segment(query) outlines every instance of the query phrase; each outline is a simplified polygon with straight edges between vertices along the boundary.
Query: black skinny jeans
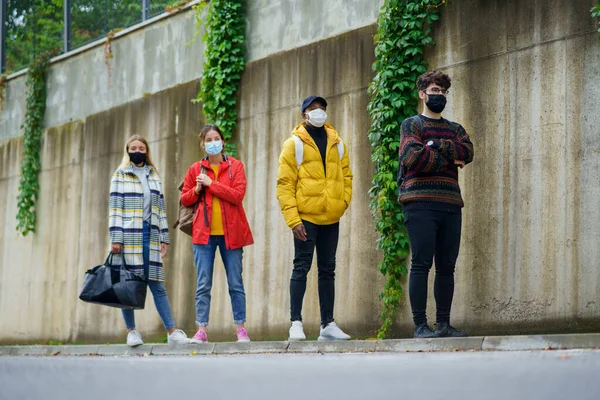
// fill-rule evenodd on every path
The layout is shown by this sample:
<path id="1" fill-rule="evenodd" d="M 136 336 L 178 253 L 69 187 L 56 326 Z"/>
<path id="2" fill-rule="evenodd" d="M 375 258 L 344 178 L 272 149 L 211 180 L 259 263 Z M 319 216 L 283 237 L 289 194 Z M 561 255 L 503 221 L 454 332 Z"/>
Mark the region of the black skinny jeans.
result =
<path id="1" fill-rule="evenodd" d="M 428 285 L 428 274 L 435 256 L 435 269 L 434 294 L 436 305 L 436 317 L 437 323 L 449 323 L 451 307 L 454 291 L 454 275 L 456 261 L 459 253 L 462 217 L 460 213 L 437 210 L 423 209 L 413 209 L 404 211 L 405 223 L 410 239 L 412 254 L 412 261 L 409 284 L 409 293 L 414 322 L 416 326 L 427 322 L 426 312 Z"/>
<path id="2" fill-rule="evenodd" d="M 294 260 L 294 267 L 290 283 L 290 295 L 291 321 L 302 321 L 302 310 L 303 300 L 306 288 L 307 275 L 311 267 L 315 248 L 317 252 L 318 282 L 318 290 L 320 303 L 321 325 L 325 325 L 334 321 L 333 315 L 335 291 L 335 275 L 336 253 L 339 235 L 339 223 L 328 225 L 317 225 L 306 221 L 302 221 L 307 233 L 307 240 L 303 242 L 294 238 L 295 255 Z"/>

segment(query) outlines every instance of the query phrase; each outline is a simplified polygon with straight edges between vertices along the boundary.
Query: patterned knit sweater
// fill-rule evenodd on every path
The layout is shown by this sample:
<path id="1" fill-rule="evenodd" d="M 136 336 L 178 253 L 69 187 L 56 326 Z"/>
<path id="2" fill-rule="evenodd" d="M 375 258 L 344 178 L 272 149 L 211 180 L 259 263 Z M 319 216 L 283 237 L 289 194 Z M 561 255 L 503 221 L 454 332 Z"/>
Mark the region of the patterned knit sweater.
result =
<path id="1" fill-rule="evenodd" d="M 444 203 L 460 207 L 464 206 L 458 181 L 458 166 L 454 164 L 454 160 L 463 161 L 466 165 L 472 161 L 474 152 L 473 146 L 465 130 L 461 125 L 442 118 L 438 120 L 429 118 L 422 115 L 417 115 L 404 120 L 401 127 L 401 142 L 399 152 L 400 161 L 403 166 L 404 180 L 400 183 L 399 200 L 404 205 L 414 202 L 423 202 Z M 418 122 L 419 117 L 422 123 Z"/>

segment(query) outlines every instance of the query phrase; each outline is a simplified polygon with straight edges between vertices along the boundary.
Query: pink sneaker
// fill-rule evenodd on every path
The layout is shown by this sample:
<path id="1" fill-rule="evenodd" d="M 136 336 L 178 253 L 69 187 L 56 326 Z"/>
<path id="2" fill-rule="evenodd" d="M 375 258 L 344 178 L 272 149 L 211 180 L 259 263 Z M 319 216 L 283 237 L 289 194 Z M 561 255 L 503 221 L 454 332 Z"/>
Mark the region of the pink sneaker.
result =
<path id="1" fill-rule="evenodd" d="M 250 342 L 250 338 L 249 337 L 246 329 L 245 328 L 241 328 L 237 330 L 237 342 Z"/>
<path id="2" fill-rule="evenodd" d="M 190 343 L 202 344 L 208 342 L 207 335 L 205 331 L 199 329 L 190 341 Z"/>

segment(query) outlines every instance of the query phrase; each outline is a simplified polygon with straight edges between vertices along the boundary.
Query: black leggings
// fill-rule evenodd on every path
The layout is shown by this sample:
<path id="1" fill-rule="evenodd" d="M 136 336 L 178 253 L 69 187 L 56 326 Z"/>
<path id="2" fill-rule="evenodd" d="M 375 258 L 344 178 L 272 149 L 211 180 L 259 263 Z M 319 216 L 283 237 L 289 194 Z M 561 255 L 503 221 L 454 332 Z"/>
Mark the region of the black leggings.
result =
<path id="1" fill-rule="evenodd" d="M 412 256 L 409 285 L 409 293 L 414 322 L 417 326 L 427 322 L 426 310 L 428 286 L 428 274 L 435 256 L 435 269 L 434 294 L 436 302 L 436 317 L 437 323 L 449 323 L 451 307 L 454 291 L 454 275 L 456 261 L 459 253 L 462 217 L 460 213 L 425 209 L 405 210 L 405 224 L 407 228 L 411 244 Z"/>

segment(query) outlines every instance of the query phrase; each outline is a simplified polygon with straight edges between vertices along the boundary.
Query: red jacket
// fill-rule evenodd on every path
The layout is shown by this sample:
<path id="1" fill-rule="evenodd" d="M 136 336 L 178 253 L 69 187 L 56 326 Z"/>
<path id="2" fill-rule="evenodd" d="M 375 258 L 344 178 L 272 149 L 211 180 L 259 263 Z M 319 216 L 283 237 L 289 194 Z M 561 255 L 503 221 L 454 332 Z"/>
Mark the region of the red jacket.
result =
<path id="1" fill-rule="evenodd" d="M 253 238 L 243 207 L 242 202 L 245 195 L 247 182 L 242 162 L 230 156 L 224 156 L 224 161 L 219 164 L 218 180 L 215 180 L 215 175 L 210 166 L 208 159 L 204 159 L 195 163 L 188 169 L 181 194 L 181 201 L 184 206 L 192 206 L 199 201 L 198 207 L 194 217 L 192 240 L 194 244 L 206 245 L 209 241 L 213 196 L 217 196 L 221 203 L 222 216 L 224 231 L 224 236 L 227 249 L 234 249 L 253 244 Z M 195 194 L 194 189 L 196 185 L 196 178 L 200 173 L 202 165 L 206 168 L 206 173 L 213 181 L 209 188 L 203 188 L 199 196 Z"/>

